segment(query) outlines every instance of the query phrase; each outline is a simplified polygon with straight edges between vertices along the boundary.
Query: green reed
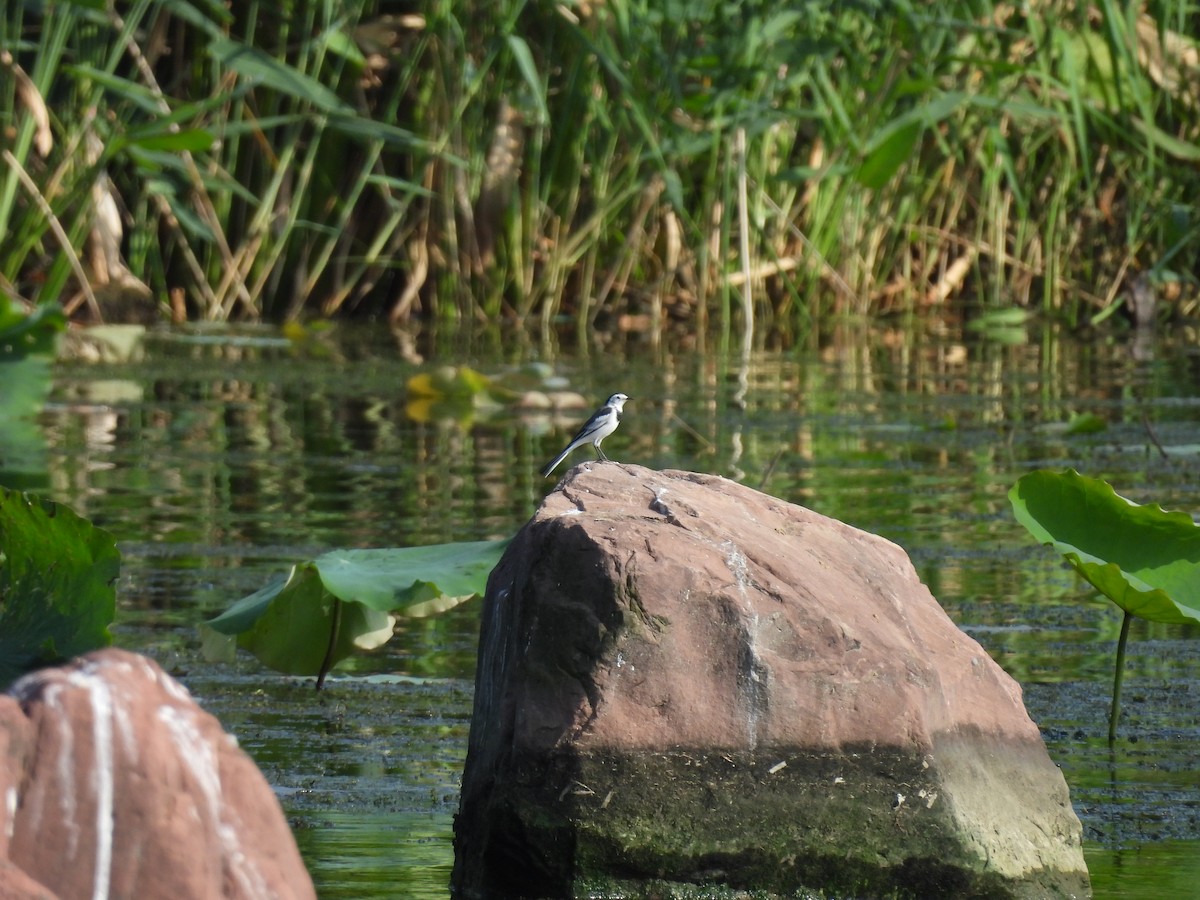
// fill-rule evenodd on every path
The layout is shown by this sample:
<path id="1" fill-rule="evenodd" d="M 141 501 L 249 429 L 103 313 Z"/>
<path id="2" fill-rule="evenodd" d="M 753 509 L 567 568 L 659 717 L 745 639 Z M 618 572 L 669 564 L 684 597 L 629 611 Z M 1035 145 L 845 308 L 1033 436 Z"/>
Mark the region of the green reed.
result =
<path id="1" fill-rule="evenodd" d="M 1077 322 L 1113 302 L 1125 278 L 1143 271 L 1162 281 L 1195 271 L 1200 243 L 1198 118 L 1197 13 L 1185 3 L 1012 6 L 986 3 L 863 2 L 786 8 L 761 0 L 735 5 L 709 0 L 432 2 L 420 16 L 385 16 L 378 0 L 221 5 L 207 0 L 141 0 L 108 12 L 80 2 L 10 4 L 0 18 L 0 49 L 12 56 L 0 92 L 7 155 L 0 167 L 0 288 L 33 302 L 66 299 L 81 292 L 80 259 L 103 314 L 120 316 L 122 294 L 194 319 L 285 319 L 359 313 L 403 319 L 517 317 L 550 326 L 566 318 L 584 338 L 590 325 L 637 313 L 626 327 L 661 327 L 671 319 L 737 328 L 744 284 L 751 283 L 759 317 L 777 327 L 807 326 L 833 314 L 946 309 L 964 298 L 994 306 L 1029 305 Z M 44 156 L 35 146 L 37 98 L 49 113 L 52 146 Z M 745 210 L 736 190 L 733 146 L 744 132 Z M 118 276 L 95 259 L 105 239 L 120 241 Z M 96 223 L 106 193 L 124 232 Z M 750 229 L 748 258 L 739 256 L 738 221 Z"/>

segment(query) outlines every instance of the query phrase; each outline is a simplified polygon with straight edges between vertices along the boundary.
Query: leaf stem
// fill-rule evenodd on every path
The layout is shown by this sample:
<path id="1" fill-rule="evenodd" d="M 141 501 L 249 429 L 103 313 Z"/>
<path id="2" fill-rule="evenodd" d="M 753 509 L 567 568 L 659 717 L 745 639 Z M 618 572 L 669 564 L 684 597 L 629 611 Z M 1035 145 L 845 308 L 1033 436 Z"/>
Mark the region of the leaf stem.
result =
<path id="1" fill-rule="evenodd" d="M 328 646 L 318 674 L 315 686 L 315 691 L 320 691 L 326 676 L 332 667 L 335 650 L 339 636 L 342 608 L 342 602 L 338 596 L 333 595 L 332 621 Z"/>
<path id="2" fill-rule="evenodd" d="M 1130 626 L 1133 616 L 1128 611 L 1124 611 L 1124 616 L 1118 642 L 1113 687 L 1108 736 L 1108 741 L 1111 746 L 1115 742 L 1116 730 L 1120 713 L 1120 702 L 1126 646 Z"/>

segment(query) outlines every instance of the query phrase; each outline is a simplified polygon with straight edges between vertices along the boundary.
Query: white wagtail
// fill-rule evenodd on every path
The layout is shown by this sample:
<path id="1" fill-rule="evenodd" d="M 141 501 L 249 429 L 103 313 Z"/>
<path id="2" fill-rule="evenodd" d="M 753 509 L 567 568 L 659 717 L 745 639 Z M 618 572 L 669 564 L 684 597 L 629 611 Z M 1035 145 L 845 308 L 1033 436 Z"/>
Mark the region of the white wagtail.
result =
<path id="1" fill-rule="evenodd" d="M 601 448 L 601 442 L 616 430 L 621 419 L 623 404 L 630 398 L 622 393 L 615 393 L 590 417 L 563 451 L 542 469 L 540 473 L 543 477 L 548 477 L 557 466 L 576 448 L 587 443 L 592 443 L 600 460 L 609 461 Z"/>

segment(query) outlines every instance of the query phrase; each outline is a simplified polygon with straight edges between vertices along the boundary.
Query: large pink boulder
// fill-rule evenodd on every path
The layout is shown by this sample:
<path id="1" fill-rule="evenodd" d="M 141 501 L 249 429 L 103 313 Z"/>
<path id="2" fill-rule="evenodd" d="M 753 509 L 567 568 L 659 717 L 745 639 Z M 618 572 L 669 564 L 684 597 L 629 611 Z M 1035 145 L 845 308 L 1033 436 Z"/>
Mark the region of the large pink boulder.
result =
<path id="1" fill-rule="evenodd" d="M 315 898 L 315 892 L 276 797 L 257 768 L 215 718 L 201 709 L 184 688 L 148 659 L 119 650 L 104 650 L 83 657 L 66 666 L 39 671 L 18 681 L 0 701 L 0 790 L 5 801 L 0 808 L 0 877 L 18 868 L 27 880 L 13 897 L 134 897 L 191 900 L 214 898 Z"/>
<path id="2" fill-rule="evenodd" d="M 490 578 L 484 606 L 474 709 L 456 833 L 455 891 L 466 897 L 565 896 L 628 890 L 651 881 L 668 897 L 673 884 L 794 894 L 807 890 L 853 896 L 1074 897 L 1090 893 L 1078 824 L 1065 782 L 1024 709 L 1019 685 L 945 615 L 899 547 L 883 539 L 721 478 L 610 463 L 574 468 L 521 531 Z"/>

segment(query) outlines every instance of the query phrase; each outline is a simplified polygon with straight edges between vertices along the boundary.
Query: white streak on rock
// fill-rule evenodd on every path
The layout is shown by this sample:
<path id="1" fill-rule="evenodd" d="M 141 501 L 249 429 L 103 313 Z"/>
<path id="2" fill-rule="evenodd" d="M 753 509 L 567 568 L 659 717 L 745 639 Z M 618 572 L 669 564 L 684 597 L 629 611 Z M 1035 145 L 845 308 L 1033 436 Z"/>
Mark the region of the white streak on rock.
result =
<path id="1" fill-rule="evenodd" d="M 67 832 L 67 860 L 73 860 L 77 856 L 81 829 L 77 820 L 76 791 L 74 780 L 74 735 L 61 700 L 63 684 L 45 684 L 41 698 L 43 706 L 51 712 L 52 727 L 60 730 L 59 752 L 56 764 L 60 795 L 59 799 L 60 809 Z M 41 825 L 40 818 L 32 824 L 35 828 Z"/>
<path id="2" fill-rule="evenodd" d="M 92 900 L 107 900 L 112 866 L 114 811 L 113 699 L 108 681 L 98 666 L 85 666 L 66 675 L 68 683 L 86 692 L 91 706 L 94 758 L 90 766 L 92 786 L 95 793 L 95 855 Z"/>
<path id="3" fill-rule="evenodd" d="M 185 711 L 167 704 L 158 708 L 158 718 L 166 726 L 180 759 L 189 766 L 204 799 L 211 825 L 215 830 L 222 846 L 230 875 L 239 883 L 241 896 L 266 899 L 271 896 L 266 880 L 243 852 L 236 827 L 225 820 L 218 758 L 214 749 L 202 735 L 193 717 Z"/>
<path id="4" fill-rule="evenodd" d="M 150 664 L 148 660 L 143 660 L 142 664 L 148 679 L 162 687 L 166 693 L 178 702 L 187 704 L 193 702 L 192 696 L 185 686 L 175 679 Z"/>
<path id="5" fill-rule="evenodd" d="M 732 540 L 725 540 L 721 545 L 726 551 L 726 564 L 734 578 L 734 583 L 740 595 L 745 599 L 746 593 L 746 588 L 750 581 L 747 560 L 745 556 Z"/>
<path id="6" fill-rule="evenodd" d="M 5 796 L 5 803 L 7 815 L 7 837 L 10 841 L 14 835 L 15 820 L 15 816 L 18 800 L 18 794 L 16 786 L 10 786 L 7 790 Z"/>

